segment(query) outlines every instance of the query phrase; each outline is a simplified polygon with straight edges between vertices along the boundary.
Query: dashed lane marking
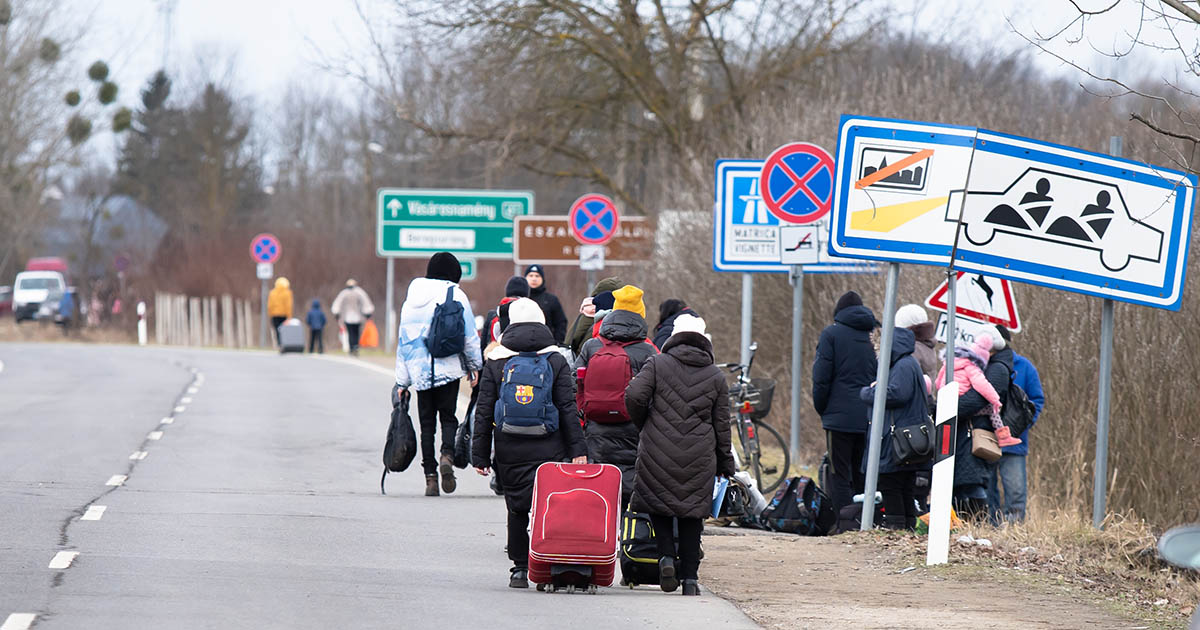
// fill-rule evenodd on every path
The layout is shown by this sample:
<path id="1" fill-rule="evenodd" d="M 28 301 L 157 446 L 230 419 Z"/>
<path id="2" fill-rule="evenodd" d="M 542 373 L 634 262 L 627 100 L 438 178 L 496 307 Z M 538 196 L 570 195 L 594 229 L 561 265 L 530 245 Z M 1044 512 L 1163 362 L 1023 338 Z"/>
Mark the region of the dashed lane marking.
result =
<path id="1" fill-rule="evenodd" d="M 36 613 L 12 613 L 6 619 L 4 623 L 0 626 L 0 630 L 28 630 L 37 617 Z"/>
<path id="2" fill-rule="evenodd" d="M 152 440 L 160 440 L 163 435 L 163 431 L 159 431 L 155 430 L 157 431 L 152 431 L 147 435 L 147 439 Z"/>
<path id="3" fill-rule="evenodd" d="M 191 397 L 184 397 L 179 401 L 183 404 L 189 404 L 193 401 Z"/>
<path id="4" fill-rule="evenodd" d="M 172 424 L 174 421 L 174 417 L 165 417 L 159 422 L 162 424 Z"/>
<path id="5" fill-rule="evenodd" d="M 112 475 L 105 485 L 108 486 L 121 486 L 127 479 L 127 475 Z"/>
<path id="6" fill-rule="evenodd" d="M 186 410 L 186 406 L 176 406 L 174 410 L 175 413 L 182 413 Z"/>
<path id="7" fill-rule="evenodd" d="M 149 453 L 146 451 L 136 451 L 129 456 L 129 460 L 144 460 Z"/>
<path id="8" fill-rule="evenodd" d="M 76 551 L 59 551 L 52 559 L 48 566 L 49 569 L 65 569 L 70 567 L 74 560 L 80 553 Z"/>
<path id="9" fill-rule="evenodd" d="M 187 393 L 190 394 L 194 395 L 195 394 L 199 391 L 198 387 L 193 386 L 187 389 Z"/>
<path id="10" fill-rule="evenodd" d="M 87 521 L 97 521 L 101 519 L 106 509 L 106 506 L 100 505 L 93 505 L 89 506 L 80 520 Z"/>
<path id="11" fill-rule="evenodd" d="M 2 372 L 4 368 L 4 364 L 3 361 L 0 361 L 0 372 Z"/>

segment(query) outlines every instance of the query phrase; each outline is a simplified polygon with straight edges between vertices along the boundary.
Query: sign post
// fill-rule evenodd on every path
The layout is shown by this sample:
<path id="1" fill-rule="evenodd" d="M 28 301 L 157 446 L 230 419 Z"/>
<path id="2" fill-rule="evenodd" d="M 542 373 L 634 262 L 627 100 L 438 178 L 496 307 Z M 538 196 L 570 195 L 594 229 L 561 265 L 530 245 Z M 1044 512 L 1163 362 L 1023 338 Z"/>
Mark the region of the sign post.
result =
<path id="1" fill-rule="evenodd" d="M 1104 298 L 1102 306 L 1102 312 L 1098 393 L 1097 430 L 1095 452 L 1095 472 L 1093 494 L 1093 524 L 1095 528 L 1102 529 L 1106 511 L 1107 479 L 1107 464 L 1110 406 L 1112 351 L 1114 331 L 1114 304 L 1112 299 Z M 1119 136 L 1111 136 L 1109 146 L 1109 153 L 1117 158 L 1121 156 L 1123 139 Z"/>
<path id="2" fill-rule="evenodd" d="M 799 461 L 800 407 L 803 365 L 802 360 L 802 346 L 804 274 L 804 268 L 799 265 L 793 265 L 790 277 L 793 287 L 792 340 L 792 366 L 790 434 L 790 455 L 793 461 Z"/>
<path id="3" fill-rule="evenodd" d="M 880 357 L 877 368 L 876 383 L 868 441 L 867 469 L 864 485 L 863 511 L 861 518 L 861 530 L 868 531 L 874 527 L 874 516 L 875 510 L 874 499 L 877 488 L 881 444 L 890 366 L 889 360 L 894 332 L 898 277 L 900 269 L 899 263 L 889 263 L 885 293 L 884 315 L 880 340 Z"/>
<path id="4" fill-rule="evenodd" d="M 536 263 L 547 265 L 573 266 L 579 265 L 586 246 L 582 244 L 572 236 L 567 215 L 532 215 L 518 217 L 514 222 L 514 239 L 513 260 L 517 266 Z M 612 239 L 602 246 L 605 267 L 641 264 L 651 260 L 655 244 L 655 231 L 653 223 L 644 217 L 622 217 Z"/>
<path id="5" fill-rule="evenodd" d="M 268 283 L 273 274 L 273 263 L 278 260 L 282 248 L 279 240 L 271 233 L 260 233 L 251 240 L 250 253 L 257 266 L 257 277 L 261 280 L 260 301 L 260 328 L 259 343 L 260 347 L 268 347 L 267 317 Z"/>

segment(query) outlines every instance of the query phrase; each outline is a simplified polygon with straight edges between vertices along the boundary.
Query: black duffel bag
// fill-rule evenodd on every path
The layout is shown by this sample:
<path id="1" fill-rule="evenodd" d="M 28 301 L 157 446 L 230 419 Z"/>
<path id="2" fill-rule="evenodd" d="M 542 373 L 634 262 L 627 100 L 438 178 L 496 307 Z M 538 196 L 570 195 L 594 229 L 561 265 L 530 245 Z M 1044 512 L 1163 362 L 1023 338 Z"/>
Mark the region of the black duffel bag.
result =
<path id="1" fill-rule="evenodd" d="M 383 453 L 384 470 L 381 479 L 381 494 L 386 494 L 384 486 L 388 472 L 404 472 L 413 461 L 417 452 L 417 438 L 409 414 L 411 394 L 407 390 L 393 387 L 392 396 L 393 408 Z"/>

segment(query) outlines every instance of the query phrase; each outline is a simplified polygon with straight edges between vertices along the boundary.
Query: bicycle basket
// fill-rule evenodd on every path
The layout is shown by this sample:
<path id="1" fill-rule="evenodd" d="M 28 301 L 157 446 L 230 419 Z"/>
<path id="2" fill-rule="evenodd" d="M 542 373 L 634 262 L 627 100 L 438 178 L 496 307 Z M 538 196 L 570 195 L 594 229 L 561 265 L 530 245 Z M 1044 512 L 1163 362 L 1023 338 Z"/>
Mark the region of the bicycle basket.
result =
<path id="1" fill-rule="evenodd" d="M 750 415 L 754 420 L 760 420 L 766 417 L 770 412 L 776 381 L 768 378 L 752 378 L 750 383 L 746 390 L 744 400 L 749 403 L 753 409 Z M 730 394 L 731 404 L 735 413 L 743 398 L 740 383 L 734 383 L 730 388 Z"/>

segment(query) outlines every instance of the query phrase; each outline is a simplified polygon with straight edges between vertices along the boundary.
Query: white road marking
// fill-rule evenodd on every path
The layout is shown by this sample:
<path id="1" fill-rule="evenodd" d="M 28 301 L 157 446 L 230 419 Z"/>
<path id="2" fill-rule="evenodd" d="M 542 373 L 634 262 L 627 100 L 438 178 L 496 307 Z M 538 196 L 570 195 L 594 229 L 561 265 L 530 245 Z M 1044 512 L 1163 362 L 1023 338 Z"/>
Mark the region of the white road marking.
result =
<path id="1" fill-rule="evenodd" d="M 182 413 L 186 410 L 186 406 L 176 406 L 174 410 L 175 413 Z"/>
<path id="2" fill-rule="evenodd" d="M 320 354 L 322 355 L 307 355 L 316 359 L 357 366 L 388 377 L 395 378 L 395 373 L 394 369 L 390 369 L 360 360 L 355 360 L 342 357 L 331 356 Z"/>
<path id="3" fill-rule="evenodd" d="M 129 456 L 129 460 L 144 460 L 149 453 L 146 451 L 136 451 Z"/>
<path id="4" fill-rule="evenodd" d="M 193 401 L 191 397 L 184 397 L 179 401 L 183 404 L 189 404 Z"/>
<path id="5" fill-rule="evenodd" d="M 73 561 L 80 553 L 76 551 L 59 551 L 53 558 L 47 568 L 54 569 L 65 569 L 70 567 Z"/>
<path id="6" fill-rule="evenodd" d="M 0 372 L 2 372 L 4 368 L 4 364 L 3 361 L 0 361 Z"/>
<path id="7" fill-rule="evenodd" d="M 147 439 L 152 440 L 160 440 L 163 435 L 163 431 L 152 431 L 147 435 Z"/>
<path id="8" fill-rule="evenodd" d="M 87 508 L 85 513 L 80 520 L 87 521 L 96 521 L 101 520 L 102 516 L 106 510 L 106 506 L 100 505 L 92 505 Z"/>
<path id="9" fill-rule="evenodd" d="M 174 417 L 165 417 L 159 422 L 162 424 L 172 424 L 174 421 Z"/>
<path id="10" fill-rule="evenodd" d="M 127 475 L 114 475 L 104 484 L 107 486 L 121 486 L 127 479 Z"/>
<path id="11" fill-rule="evenodd" d="M 199 391 L 198 387 L 189 387 L 187 391 L 188 394 L 195 394 Z"/>
<path id="12" fill-rule="evenodd" d="M 0 630 L 28 630 L 38 615 L 31 613 L 12 613 L 6 619 L 4 623 L 0 626 Z"/>

